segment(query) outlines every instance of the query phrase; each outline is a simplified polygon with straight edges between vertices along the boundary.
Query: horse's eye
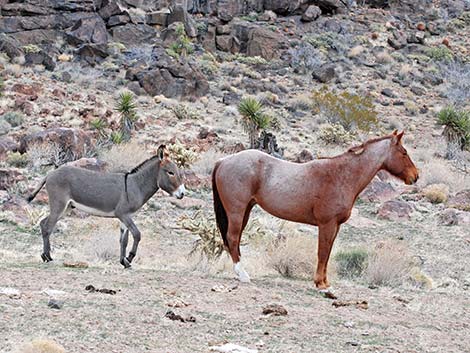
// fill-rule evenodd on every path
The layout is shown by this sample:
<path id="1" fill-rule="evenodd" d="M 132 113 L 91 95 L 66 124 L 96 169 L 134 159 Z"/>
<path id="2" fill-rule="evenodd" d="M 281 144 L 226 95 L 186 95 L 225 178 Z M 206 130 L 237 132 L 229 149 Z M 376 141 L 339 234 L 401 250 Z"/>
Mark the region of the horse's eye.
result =
<path id="1" fill-rule="evenodd" d="M 167 173 L 171 176 L 173 176 L 175 174 L 171 171 L 167 171 Z"/>

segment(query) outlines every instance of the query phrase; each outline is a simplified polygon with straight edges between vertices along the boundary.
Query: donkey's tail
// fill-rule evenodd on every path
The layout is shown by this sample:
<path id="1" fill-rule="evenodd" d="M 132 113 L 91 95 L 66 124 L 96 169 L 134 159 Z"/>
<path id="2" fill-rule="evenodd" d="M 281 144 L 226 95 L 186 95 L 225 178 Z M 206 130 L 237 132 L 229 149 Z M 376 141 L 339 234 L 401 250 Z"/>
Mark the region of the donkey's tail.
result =
<path id="1" fill-rule="evenodd" d="M 42 188 L 46 182 L 47 177 L 44 177 L 41 181 L 37 188 L 32 192 L 32 194 L 27 197 L 27 199 L 28 203 L 32 201 L 36 196 Z"/>
<path id="2" fill-rule="evenodd" d="M 218 169 L 220 165 L 220 162 L 216 162 L 214 169 L 212 173 L 212 185 L 213 195 L 214 207 L 216 218 L 216 222 L 219 230 L 222 236 L 223 241 L 225 246 L 228 247 L 227 235 L 228 229 L 228 219 L 226 211 L 223 206 L 218 192 L 216 180 L 216 174 Z"/>

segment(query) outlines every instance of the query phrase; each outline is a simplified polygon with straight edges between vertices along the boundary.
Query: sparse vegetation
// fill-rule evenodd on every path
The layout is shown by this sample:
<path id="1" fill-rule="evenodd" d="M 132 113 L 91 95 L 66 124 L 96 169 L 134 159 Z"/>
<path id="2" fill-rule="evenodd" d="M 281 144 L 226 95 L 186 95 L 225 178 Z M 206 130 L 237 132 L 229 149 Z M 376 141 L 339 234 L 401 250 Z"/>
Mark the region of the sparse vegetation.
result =
<path id="1" fill-rule="evenodd" d="M 177 140 L 174 144 L 172 144 L 167 147 L 170 157 L 179 167 L 183 168 L 187 168 L 194 163 L 198 159 L 198 155 L 192 148 L 188 148 L 181 143 Z"/>
<path id="2" fill-rule="evenodd" d="M 112 131 L 110 135 L 110 139 L 113 144 L 120 144 L 126 141 L 126 140 L 122 131 Z"/>
<path id="3" fill-rule="evenodd" d="M 452 156 L 453 145 L 458 146 L 462 150 L 470 148 L 470 111 L 458 110 L 453 107 L 446 107 L 439 112 L 437 118 L 437 124 L 445 126 L 443 133 L 443 135 L 447 142 L 448 147 L 447 150 L 447 157 L 452 160 L 453 154 Z"/>
<path id="4" fill-rule="evenodd" d="M 178 120 L 194 120 L 199 118 L 199 117 L 196 111 L 186 105 L 186 104 L 180 103 L 171 107 L 171 110 Z"/>
<path id="5" fill-rule="evenodd" d="M 352 248 L 354 249 L 345 250 L 338 252 L 334 257 L 336 265 L 336 271 L 339 276 L 345 278 L 356 278 L 361 276 L 367 267 L 368 255 L 367 250 L 360 248 Z"/>
<path id="6" fill-rule="evenodd" d="M 28 157 L 26 154 L 21 154 L 18 152 L 13 152 L 8 154 L 7 158 L 6 162 L 7 160 L 8 165 L 18 168 L 23 168 L 27 166 L 29 162 Z"/>
<path id="7" fill-rule="evenodd" d="M 449 62 L 453 60 L 453 54 L 451 50 L 444 46 L 441 46 L 437 47 L 431 47 L 426 50 L 426 55 L 433 60 L 438 61 L 440 61 Z"/>
<path id="8" fill-rule="evenodd" d="M 116 109 L 120 114 L 120 121 L 122 137 L 123 141 L 126 141 L 130 139 L 132 131 L 138 118 L 136 110 L 135 98 L 133 92 L 125 91 L 120 94 L 116 107 Z M 113 138 L 113 143 L 115 140 Z M 114 143 L 119 143 L 118 141 Z"/>
<path id="9" fill-rule="evenodd" d="M 35 339 L 30 342 L 22 345 L 15 350 L 14 353 L 66 353 L 65 349 L 60 345 L 54 341 L 49 339 Z"/>
<path id="10" fill-rule="evenodd" d="M 447 88 L 446 95 L 453 106 L 458 107 L 463 107 L 470 102 L 470 63 L 463 63 L 455 61 L 449 63 L 444 63 L 440 65 L 440 69 L 444 78 L 444 82 Z"/>
<path id="11" fill-rule="evenodd" d="M 318 50 L 314 46 L 307 42 L 301 42 L 298 46 L 289 49 L 288 53 L 290 54 L 290 65 L 295 69 L 300 72 L 308 72 L 312 71 L 321 66 L 323 59 L 323 54 Z"/>
<path id="12" fill-rule="evenodd" d="M 271 116 L 265 113 L 262 103 L 255 99 L 250 97 L 242 99 L 239 104 L 238 110 L 242 117 L 241 122 L 244 129 L 249 135 L 250 148 L 254 148 L 257 139 L 259 138 L 261 131 L 268 129 L 270 127 L 273 120 Z"/>
<path id="13" fill-rule="evenodd" d="M 133 140 L 129 141 L 130 142 L 113 145 L 108 149 L 101 150 L 99 154 L 99 159 L 103 161 L 107 164 L 107 169 L 111 172 L 127 172 L 151 156 L 146 151 L 145 146 L 142 145 Z"/>
<path id="14" fill-rule="evenodd" d="M 449 192 L 449 188 L 447 185 L 443 184 L 431 184 L 424 188 L 422 192 L 425 197 L 432 203 L 443 203 L 447 201 L 448 196 Z"/>
<path id="15" fill-rule="evenodd" d="M 6 121 L 13 127 L 21 126 L 23 124 L 24 120 L 24 114 L 20 112 L 15 111 L 11 111 L 6 113 L 0 118 L 2 118 Z M 0 90 L 1 92 L 1 88 Z"/>
<path id="16" fill-rule="evenodd" d="M 346 144 L 354 140 L 355 135 L 346 130 L 341 124 L 337 123 L 331 124 L 324 124 L 320 126 L 318 133 L 318 138 L 328 144 Z"/>
<path id="17" fill-rule="evenodd" d="M 184 24 L 182 23 L 178 23 L 175 30 L 177 37 L 176 41 L 172 43 L 166 51 L 169 55 L 176 58 L 185 57 L 193 53 L 194 49 L 193 45 L 190 39 L 187 35 L 185 31 Z"/>
<path id="18" fill-rule="evenodd" d="M 29 44 L 22 47 L 24 52 L 27 53 L 39 53 L 41 50 L 41 48 L 36 45 L 32 44 Z"/>
<path id="19" fill-rule="evenodd" d="M 367 131 L 378 124 L 377 113 L 371 98 L 364 97 L 344 91 L 339 93 L 332 91 L 325 86 L 320 89 L 312 93 L 314 111 L 324 114 L 330 123 L 339 123 L 348 131 L 356 129 Z"/>

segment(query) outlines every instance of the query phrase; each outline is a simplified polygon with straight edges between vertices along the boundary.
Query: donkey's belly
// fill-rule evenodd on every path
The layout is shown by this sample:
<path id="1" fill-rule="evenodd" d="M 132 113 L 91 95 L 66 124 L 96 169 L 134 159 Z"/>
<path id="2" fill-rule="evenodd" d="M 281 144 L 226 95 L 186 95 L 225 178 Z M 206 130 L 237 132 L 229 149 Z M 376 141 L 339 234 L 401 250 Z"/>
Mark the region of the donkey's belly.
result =
<path id="1" fill-rule="evenodd" d="M 77 201 L 71 200 L 70 205 L 80 210 L 92 215 L 103 217 L 115 217 L 114 211 L 110 212 L 108 212 L 93 208 L 76 202 Z"/>

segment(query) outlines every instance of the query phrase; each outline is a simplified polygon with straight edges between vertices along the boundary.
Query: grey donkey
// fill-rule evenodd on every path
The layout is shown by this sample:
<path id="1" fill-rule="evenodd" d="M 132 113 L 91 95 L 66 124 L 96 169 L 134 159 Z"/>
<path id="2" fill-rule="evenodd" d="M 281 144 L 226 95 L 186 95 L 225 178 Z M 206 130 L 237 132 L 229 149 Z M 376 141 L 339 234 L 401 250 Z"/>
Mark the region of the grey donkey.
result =
<path id="1" fill-rule="evenodd" d="M 40 224 L 43 240 L 43 252 L 41 256 L 44 262 L 51 262 L 49 236 L 53 232 L 55 225 L 69 205 L 96 216 L 117 218 L 121 221 L 120 240 L 120 262 L 125 268 L 129 268 L 136 254 L 141 234 L 132 219 L 132 215 L 142 207 L 156 192 L 160 188 L 179 199 L 183 198 L 185 189 L 180 172 L 175 164 L 164 155 L 165 145 L 160 145 L 156 155 L 148 159 L 127 173 L 101 173 L 71 166 L 63 166 L 49 173 L 28 198 L 28 202 L 32 201 L 45 184 L 49 199 L 50 214 L 42 220 Z M 127 257 L 125 255 L 128 242 L 129 230 L 133 237 L 132 248 Z"/>

